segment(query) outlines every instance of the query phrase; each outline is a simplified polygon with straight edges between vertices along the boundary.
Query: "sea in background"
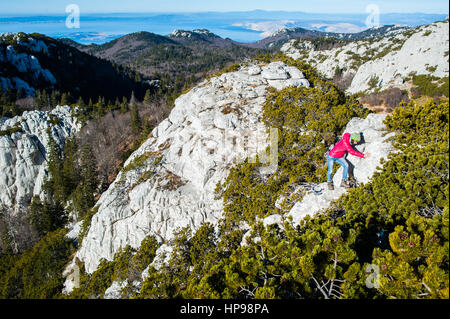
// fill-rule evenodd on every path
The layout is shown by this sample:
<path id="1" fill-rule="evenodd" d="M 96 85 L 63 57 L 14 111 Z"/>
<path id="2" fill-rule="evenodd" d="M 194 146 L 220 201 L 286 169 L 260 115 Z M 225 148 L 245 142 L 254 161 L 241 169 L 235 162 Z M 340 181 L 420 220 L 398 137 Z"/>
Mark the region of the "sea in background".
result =
<path id="1" fill-rule="evenodd" d="M 187 30 L 206 29 L 222 37 L 241 42 L 254 42 L 264 38 L 284 27 L 303 27 L 308 29 L 332 32 L 342 32 L 353 33 L 367 29 L 366 20 L 368 14 L 319 14 L 299 12 L 269 11 L 257 10 L 248 12 L 212 12 L 190 13 L 164 13 L 80 14 L 80 28 L 66 28 L 67 15 L 24 16 L 16 15 L 0 15 L 0 33 L 12 32 L 41 33 L 56 38 L 66 37 L 83 44 L 88 44 L 92 43 L 101 44 L 130 33 L 141 31 L 147 31 L 162 35 L 168 35 L 176 29 Z M 400 13 L 380 14 L 380 24 L 385 25 L 396 24 L 414 26 L 426 24 L 445 19 L 447 14 Z"/>

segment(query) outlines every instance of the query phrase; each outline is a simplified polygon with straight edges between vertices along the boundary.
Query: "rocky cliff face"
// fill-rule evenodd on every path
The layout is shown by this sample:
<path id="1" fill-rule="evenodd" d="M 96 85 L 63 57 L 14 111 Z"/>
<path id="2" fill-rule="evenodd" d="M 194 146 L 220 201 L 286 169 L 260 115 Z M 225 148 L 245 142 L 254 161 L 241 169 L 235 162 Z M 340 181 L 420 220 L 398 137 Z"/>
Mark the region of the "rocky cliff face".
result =
<path id="1" fill-rule="evenodd" d="M 47 135 L 47 129 L 51 136 L 62 149 L 66 138 L 72 136 L 80 129 L 80 125 L 71 115 L 71 108 L 67 106 L 59 106 L 50 112 L 36 111 L 25 111 L 23 115 L 8 119 L 4 118 L 0 120 L 0 190 L 0 204 L 8 208 L 14 208 L 14 210 L 20 210 L 27 207 L 32 197 L 41 194 L 43 183 L 48 174 L 47 169 L 46 156 L 49 143 Z"/>
<path id="2" fill-rule="evenodd" d="M 152 136 L 128 159 L 123 170 L 97 203 L 98 211 L 92 219 L 90 228 L 76 256 L 83 261 L 88 272 L 93 272 L 102 258 L 111 260 L 119 249 L 129 244 L 136 249 L 147 235 L 155 235 L 163 241 L 171 240 L 177 228 L 187 226 L 195 230 L 205 222 L 211 222 L 216 224 L 222 213 L 222 201 L 214 199 L 214 191 L 217 183 L 225 179 L 232 165 L 238 160 L 265 150 L 268 144 L 266 128 L 261 120 L 262 106 L 268 94 L 267 89 L 273 87 L 279 89 L 289 86 L 310 86 L 300 70 L 278 62 L 263 66 L 252 65 L 241 68 L 238 72 L 227 73 L 204 82 L 176 100 L 174 108 L 169 117 L 152 132 Z"/>
<path id="3" fill-rule="evenodd" d="M 295 59 L 302 59 L 314 66 L 327 78 L 332 78 L 339 73 L 353 79 L 346 91 L 351 94 L 378 88 L 382 90 L 393 87 L 408 88 L 407 78 L 414 74 L 425 74 L 440 77 L 449 77 L 449 71 L 449 22 L 447 21 L 438 22 L 401 33 L 380 38 L 360 40 L 329 50 L 314 50 L 312 42 L 305 40 L 292 40 L 283 45 L 281 51 Z"/>

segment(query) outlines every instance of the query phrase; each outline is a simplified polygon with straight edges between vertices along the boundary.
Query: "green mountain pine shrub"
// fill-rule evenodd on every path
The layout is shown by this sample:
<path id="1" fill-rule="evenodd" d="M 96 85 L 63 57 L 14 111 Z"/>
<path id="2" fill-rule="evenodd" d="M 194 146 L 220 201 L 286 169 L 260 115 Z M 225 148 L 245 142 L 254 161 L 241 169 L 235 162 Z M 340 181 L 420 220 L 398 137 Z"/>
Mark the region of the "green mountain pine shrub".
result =
<path id="1" fill-rule="evenodd" d="M 61 297 L 64 279 L 62 275 L 65 266 L 70 256 L 75 250 L 75 245 L 64 236 L 68 231 L 63 229 L 46 234 L 33 248 L 27 250 L 19 256 L 4 255 L 0 259 L 0 298 L 15 299 L 42 299 L 57 298 Z"/>
<path id="2" fill-rule="evenodd" d="M 68 298 L 81 299 L 103 298 L 106 291 L 114 281 L 122 282 L 128 279 L 128 285 L 123 288 L 122 292 L 123 298 L 131 298 L 136 293 L 133 288 L 132 285 L 135 280 L 141 280 L 141 274 L 149 265 L 153 260 L 156 254 L 156 250 L 160 246 L 154 237 L 147 237 L 142 242 L 138 251 L 128 246 L 123 248 L 115 254 L 113 262 L 102 259 L 96 271 L 92 274 L 86 273 L 84 269 L 84 263 L 77 262 L 81 270 L 80 283 L 80 287 L 73 290 Z"/>

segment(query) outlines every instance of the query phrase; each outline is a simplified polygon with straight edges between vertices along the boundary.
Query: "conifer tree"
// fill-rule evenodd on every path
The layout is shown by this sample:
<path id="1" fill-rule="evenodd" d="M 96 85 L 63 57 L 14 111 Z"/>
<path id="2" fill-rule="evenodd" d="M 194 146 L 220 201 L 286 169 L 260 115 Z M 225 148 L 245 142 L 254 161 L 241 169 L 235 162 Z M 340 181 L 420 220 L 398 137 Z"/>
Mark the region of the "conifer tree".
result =
<path id="1" fill-rule="evenodd" d="M 40 96 L 41 103 L 41 107 L 48 107 L 49 105 L 49 100 L 46 90 L 44 89 L 41 93 L 41 98 Z"/>
<path id="2" fill-rule="evenodd" d="M 4 111 L 7 111 L 4 108 L 4 107 L 6 104 L 6 100 L 4 92 L 2 87 L 0 87 L 0 116 L 2 116 L 4 115 Z M 35 102 L 37 105 L 37 100 L 35 96 Z"/>
<path id="3" fill-rule="evenodd" d="M 64 279 L 62 275 L 68 259 L 75 249 L 73 242 L 66 237 L 67 230 L 62 229 L 47 234 L 32 248 L 19 255 L 0 258 L 1 277 L 0 278 L 0 298 L 5 299 L 49 299 L 61 297 L 61 289 L 63 285 Z M 8 264 L 5 268 L 5 262 Z"/>
<path id="4" fill-rule="evenodd" d="M 64 189 L 64 200 L 67 200 L 69 196 L 75 188 L 79 180 L 79 177 L 77 161 L 77 150 L 78 146 L 75 138 L 70 138 L 66 141 L 63 153 L 63 160 L 61 173 L 62 175 L 62 186 Z"/>
<path id="5" fill-rule="evenodd" d="M 69 97 L 68 93 L 63 93 L 61 96 L 61 100 L 60 105 L 65 106 L 65 105 L 69 105 L 70 104 Z"/>
<path id="6" fill-rule="evenodd" d="M 81 154 L 80 171 L 80 175 L 79 182 L 75 190 L 73 195 L 74 203 L 76 209 L 79 215 L 78 217 L 83 217 L 88 211 L 91 208 L 95 205 L 95 197 L 99 183 L 98 176 L 97 167 L 97 163 L 94 155 L 90 146 L 89 145 L 85 145 L 82 150 Z"/>
<path id="7" fill-rule="evenodd" d="M 126 97 L 123 97 L 122 102 L 120 108 L 120 112 L 123 114 L 128 112 L 129 110 L 129 106 L 128 101 Z"/>
<path id="8" fill-rule="evenodd" d="M 41 103 L 40 96 L 41 94 L 39 89 L 36 89 L 35 92 L 34 99 L 33 97 L 34 102 L 38 109 L 41 108 Z M 3 96 L 2 91 L 0 91 L 0 103 L 1 105 L 5 104 Z"/>
<path id="9" fill-rule="evenodd" d="M 142 82 L 142 78 L 140 74 L 137 72 L 135 72 L 134 81 L 138 83 L 141 82 Z"/>
<path id="10" fill-rule="evenodd" d="M 44 189 L 48 192 L 49 196 L 55 200 L 60 201 L 64 200 L 63 178 L 61 173 L 62 167 L 62 153 L 60 148 L 50 134 L 50 129 L 47 132 L 48 145 L 47 162 L 49 174 L 49 178 L 44 185 Z"/>
<path id="11" fill-rule="evenodd" d="M 81 108 L 85 108 L 86 105 L 82 97 L 80 96 L 77 102 L 77 105 Z"/>
<path id="12" fill-rule="evenodd" d="M 19 115 L 19 113 L 20 113 L 18 108 L 16 104 L 14 103 L 13 102 L 10 106 L 10 108 L 11 116 L 13 117 L 17 115 Z"/>
<path id="13" fill-rule="evenodd" d="M 152 98 L 151 93 L 149 89 L 148 88 L 145 94 L 144 101 L 144 102 L 147 106 L 151 104 L 152 100 Z"/>
<path id="14" fill-rule="evenodd" d="M 120 103 L 119 98 L 116 98 L 114 104 L 113 109 L 116 110 L 120 109 L 120 105 L 121 107 Z"/>
<path id="15" fill-rule="evenodd" d="M 141 129 L 141 121 L 138 108 L 135 102 L 132 104 L 131 113 L 131 125 L 133 134 L 138 135 Z"/>
<path id="16" fill-rule="evenodd" d="M 51 232 L 61 228 L 66 224 L 67 220 L 67 215 L 63 207 L 59 201 L 44 200 L 46 201 L 42 202 L 38 196 L 34 196 L 28 211 L 28 216 L 32 225 L 33 225 L 38 233 L 41 237 Z"/>
<path id="17" fill-rule="evenodd" d="M 136 92 L 132 91 L 131 96 L 129 102 L 129 104 L 130 108 L 133 104 L 137 104 L 138 102 L 137 97 L 136 99 L 135 93 Z"/>
<path id="18" fill-rule="evenodd" d="M 87 109 L 88 113 L 91 113 L 93 110 L 93 102 L 91 98 L 90 98 L 88 102 Z"/>
<path id="19" fill-rule="evenodd" d="M 142 129 L 142 137 L 143 139 L 147 139 L 147 138 L 151 132 L 153 127 L 152 128 L 151 121 L 147 118 L 149 117 L 145 117 L 143 122 Z"/>
<path id="20" fill-rule="evenodd" d="M 105 101 L 104 97 L 99 97 L 96 105 L 97 111 L 97 118 L 101 118 L 104 114 L 105 110 Z"/>
<path id="21" fill-rule="evenodd" d="M 51 102 L 51 107 L 54 107 L 58 105 L 60 100 L 60 95 L 58 91 L 53 90 L 51 94 L 50 100 Z"/>

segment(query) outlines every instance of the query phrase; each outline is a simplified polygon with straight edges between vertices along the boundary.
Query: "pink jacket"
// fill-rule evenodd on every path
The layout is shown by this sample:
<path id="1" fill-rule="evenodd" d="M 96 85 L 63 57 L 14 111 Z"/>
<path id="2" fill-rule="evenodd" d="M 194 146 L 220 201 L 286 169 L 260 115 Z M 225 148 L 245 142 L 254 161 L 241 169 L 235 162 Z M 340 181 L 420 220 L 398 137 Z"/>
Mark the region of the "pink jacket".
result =
<path id="1" fill-rule="evenodd" d="M 339 141 L 329 153 L 329 157 L 330 156 L 334 158 L 341 158 L 345 155 L 348 151 L 351 155 L 359 157 L 364 158 L 364 154 L 354 150 L 350 143 L 350 139 L 351 135 L 350 133 L 345 133 L 341 141 Z"/>

